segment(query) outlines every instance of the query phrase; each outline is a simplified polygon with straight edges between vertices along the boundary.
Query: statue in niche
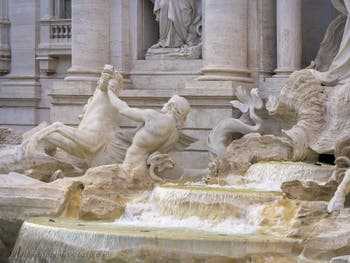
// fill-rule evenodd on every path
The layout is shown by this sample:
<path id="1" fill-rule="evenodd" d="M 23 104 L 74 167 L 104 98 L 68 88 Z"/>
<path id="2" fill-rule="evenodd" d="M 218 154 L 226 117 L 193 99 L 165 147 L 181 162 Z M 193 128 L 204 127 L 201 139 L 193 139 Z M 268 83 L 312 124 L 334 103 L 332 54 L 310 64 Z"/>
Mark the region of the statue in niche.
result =
<path id="1" fill-rule="evenodd" d="M 153 9 L 156 19 L 159 23 L 159 34 L 160 36 L 158 42 L 151 47 L 147 52 L 146 59 L 158 59 L 165 58 L 169 59 L 174 58 L 184 58 L 197 59 L 201 57 L 201 42 L 202 10 L 201 12 L 202 5 L 201 0 L 151 0 L 154 4 L 154 9 Z"/>
<path id="2" fill-rule="evenodd" d="M 322 83 L 328 86 L 331 86 L 348 83 L 350 80 L 350 70 L 349 72 L 350 64 L 350 19 L 349 15 L 350 9 L 350 0 L 331 0 L 334 7 L 341 13 L 328 28 L 326 35 L 322 43 L 315 62 L 315 70 L 312 70 L 313 75 Z M 327 58 L 330 54 L 333 55 L 329 58 Z"/>
<path id="3" fill-rule="evenodd" d="M 45 151 L 49 156 L 55 156 L 58 147 L 65 152 L 86 161 L 88 168 L 107 164 L 122 163 L 126 171 L 133 176 L 141 177 L 148 173 L 148 166 L 151 178 L 158 181 L 162 180 L 156 173 L 174 167 L 174 163 L 166 153 L 173 151 L 181 151 L 196 140 L 180 132 L 191 107 L 185 98 L 175 95 L 166 103 L 160 112 L 152 109 L 145 109 L 131 108 L 119 98 L 119 94 L 123 77 L 110 65 L 106 65 L 102 73 L 94 94 L 88 101 L 84 108 L 81 121 L 77 128 L 67 126 L 59 122 L 55 123 L 37 130 L 22 143 L 21 149 L 25 157 L 33 156 L 36 151 L 40 150 L 39 143 L 43 143 Z M 119 124 L 119 113 L 135 121 L 143 123 L 136 130 L 127 135 L 121 134 Z M 55 179 L 62 176 L 54 175 Z"/>

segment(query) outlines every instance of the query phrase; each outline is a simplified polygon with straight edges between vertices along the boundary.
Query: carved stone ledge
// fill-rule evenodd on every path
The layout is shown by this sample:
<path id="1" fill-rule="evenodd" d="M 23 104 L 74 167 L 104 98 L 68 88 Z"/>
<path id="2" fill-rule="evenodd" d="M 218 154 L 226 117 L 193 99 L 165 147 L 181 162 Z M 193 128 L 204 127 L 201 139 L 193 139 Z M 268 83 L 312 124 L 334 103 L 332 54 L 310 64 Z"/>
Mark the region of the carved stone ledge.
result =
<path id="1" fill-rule="evenodd" d="M 49 56 L 40 56 L 42 57 L 37 57 L 36 60 L 40 62 L 39 63 L 40 71 L 45 73 L 47 74 L 51 74 L 56 73 L 57 60 L 55 57 Z"/>

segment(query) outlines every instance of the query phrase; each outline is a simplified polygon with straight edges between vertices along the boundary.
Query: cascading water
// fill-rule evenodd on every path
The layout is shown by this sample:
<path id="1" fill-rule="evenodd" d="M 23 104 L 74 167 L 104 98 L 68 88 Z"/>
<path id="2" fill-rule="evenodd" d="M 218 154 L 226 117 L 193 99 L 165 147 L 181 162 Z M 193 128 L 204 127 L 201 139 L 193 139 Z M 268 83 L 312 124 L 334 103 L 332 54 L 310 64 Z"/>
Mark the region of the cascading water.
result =
<path id="1" fill-rule="evenodd" d="M 283 182 L 296 180 L 305 181 L 313 181 L 324 185 L 332 176 L 335 169 L 334 166 L 325 165 L 319 166 L 305 163 L 285 162 L 270 162 L 268 163 L 258 163 L 251 166 L 243 177 L 234 175 L 225 179 L 231 188 L 259 189 L 270 190 L 275 190 L 280 191 L 280 187 Z"/>
<path id="2" fill-rule="evenodd" d="M 272 163 L 274 164 L 257 164 L 252 166 L 239 184 L 222 186 L 196 183 L 182 185 L 178 184 L 168 184 L 155 187 L 152 192 L 147 192 L 128 203 L 122 216 L 114 222 L 101 222 L 85 221 L 61 218 L 34 218 L 24 223 L 17 240 L 11 259 L 15 262 L 74 262 L 146 262 L 183 262 L 190 259 L 203 260 L 199 262 L 230 262 L 235 259 L 239 262 L 294 262 L 301 252 L 301 240 L 286 238 L 288 228 L 296 214 L 296 206 L 285 197 L 279 189 L 280 182 L 295 179 L 309 179 L 323 183 L 334 173 L 332 168 L 292 164 Z M 264 256 L 271 261 L 259 261 Z M 256 257 L 258 261 L 249 261 Z"/>
<path id="3" fill-rule="evenodd" d="M 151 193 L 147 192 L 128 204 L 122 217 L 114 222 L 94 222 L 63 219 L 35 218 L 24 223 L 16 243 L 11 259 L 15 262 L 29 261 L 34 262 L 40 262 L 45 259 L 54 262 L 76 262 L 76 258 L 81 258 L 83 262 L 105 262 L 111 260 L 121 260 L 121 262 L 134 262 L 138 260 L 142 262 L 148 257 L 151 262 L 165 262 L 191 258 L 202 259 L 202 263 L 209 259 L 213 262 L 220 262 L 225 259 L 245 259 L 248 255 L 263 254 L 273 256 L 290 255 L 299 249 L 299 241 L 280 236 L 266 235 L 258 235 L 259 226 L 263 219 L 263 212 L 265 207 L 284 200 L 281 192 L 273 191 L 238 190 L 221 187 L 190 185 L 163 185 L 155 188 Z"/>
<path id="4" fill-rule="evenodd" d="M 164 185 L 155 188 L 148 198 L 142 197 L 135 200 L 127 205 L 125 212 L 120 219 L 115 222 L 116 224 L 133 225 L 140 225 L 168 227 L 183 227 L 192 228 L 221 233 L 232 234 L 244 234 L 253 233 L 259 228 L 259 223 L 262 219 L 261 212 L 264 207 L 274 201 L 283 199 L 282 192 L 272 191 L 261 191 L 241 190 L 215 187 L 199 186 Z"/>

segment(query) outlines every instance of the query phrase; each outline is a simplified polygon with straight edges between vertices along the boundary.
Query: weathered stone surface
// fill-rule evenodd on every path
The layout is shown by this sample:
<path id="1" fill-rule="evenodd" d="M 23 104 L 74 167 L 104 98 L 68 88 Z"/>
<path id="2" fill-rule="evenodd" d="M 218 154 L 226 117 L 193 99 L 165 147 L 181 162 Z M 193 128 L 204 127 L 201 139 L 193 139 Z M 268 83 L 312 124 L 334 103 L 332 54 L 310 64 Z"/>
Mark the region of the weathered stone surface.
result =
<path id="1" fill-rule="evenodd" d="M 293 238 L 304 239 L 310 236 L 313 226 L 323 218 L 327 216 L 326 206 L 326 202 L 313 202 L 299 201 L 288 199 L 283 199 L 272 202 L 264 207 L 261 214 L 262 218 L 258 232 L 266 234 L 274 234 L 286 236 Z"/>
<path id="2" fill-rule="evenodd" d="M 58 150 L 55 157 L 52 157 L 44 153 L 44 151 L 41 147 L 39 148 L 43 150 L 34 153 L 30 156 L 22 158 L 18 158 L 18 153 L 20 150 L 20 145 L 0 145 L 0 174 L 6 174 L 12 172 L 16 172 L 21 173 L 44 182 L 49 182 L 52 176 L 57 170 L 61 170 L 64 176 L 75 176 L 82 175 L 87 168 L 87 164 L 83 161 L 70 155 L 68 155 L 63 152 Z"/>
<path id="3" fill-rule="evenodd" d="M 13 145 L 14 144 L 20 144 L 22 140 L 22 136 L 19 134 L 15 134 L 11 129 L 7 128 L 1 128 L 0 126 L 0 145 L 7 144 Z"/>
<path id="4" fill-rule="evenodd" d="M 109 220 L 118 218 L 124 210 L 126 203 L 138 194 L 143 192 L 144 190 L 152 187 L 152 183 L 150 178 L 146 176 L 140 180 L 134 180 L 118 165 L 107 165 L 94 168 L 90 168 L 84 176 L 79 178 L 79 181 L 85 186 L 81 196 L 81 200 L 79 210 L 79 218 L 84 219 L 94 219 L 98 220 L 103 219 Z"/>
<path id="5" fill-rule="evenodd" d="M 0 248 L 0 257 L 9 255 L 22 222 L 30 217 L 45 216 L 50 216 L 54 217 L 64 215 L 67 217 L 100 220 L 100 219 L 111 220 L 119 217 L 124 210 L 126 203 L 143 191 L 152 187 L 152 183 L 150 177 L 146 176 L 140 180 L 134 179 L 117 165 L 109 165 L 89 169 L 84 176 L 71 178 L 65 178 L 57 180 L 51 183 L 46 183 L 38 180 L 18 173 L 0 174 L 0 241 L 4 244 L 5 248 Z"/>
<path id="6" fill-rule="evenodd" d="M 316 182 L 310 181 L 303 182 L 298 180 L 291 181 L 282 183 L 281 188 L 288 198 L 309 201 L 329 201 L 332 197 L 337 189 L 338 183 L 335 181 L 331 181 L 324 185 L 320 185 Z"/>
<path id="7" fill-rule="evenodd" d="M 8 257 L 14 244 L 18 232 L 21 226 L 22 222 L 30 217 L 41 216 L 57 216 L 61 214 L 65 207 L 67 198 L 69 195 L 70 185 L 54 184 L 48 184 L 21 174 L 15 173 L 10 173 L 5 175 L 0 174 L 0 240 L 4 245 L 3 249 L 0 248 L 0 258 L 3 256 Z"/>
<path id="8" fill-rule="evenodd" d="M 71 184 L 55 184 L 57 183 L 48 184 L 21 174 L 15 173 L 10 173 L 6 175 L 0 175 L 0 218 L 8 220 L 24 220 L 29 217 L 42 215 L 53 216 L 58 215 L 63 211 Z"/>
<path id="9" fill-rule="evenodd" d="M 314 225 L 318 223 L 321 219 L 327 217 L 327 210 L 326 212 L 327 203 L 322 201 L 312 201 L 314 202 L 289 200 L 289 201 L 293 203 L 296 208 L 295 213 L 288 230 L 287 236 L 289 237 L 305 239 L 310 237 L 310 233 L 313 229 Z"/>
<path id="10" fill-rule="evenodd" d="M 334 175 L 334 179 L 338 182 L 339 185 L 337 189 L 329 203 L 327 208 L 329 212 L 333 212 L 338 211 L 343 208 L 347 197 L 349 193 L 350 172 L 349 167 L 350 169 L 350 141 L 348 137 L 343 140 L 338 141 L 336 145 L 335 153 L 336 161 L 335 159 L 336 167 L 336 171 Z"/>
<path id="11" fill-rule="evenodd" d="M 251 133 L 238 140 L 233 141 L 228 147 L 223 157 L 215 159 L 212 163 L 211 171 L 213 176 L 224 176 L 231 172 L 244 173 L 251 165 L 260 161 L 284 161 L 291 160 L 293 153 L 293 149 L 287 140 L 271 135 L 261 135 L 257 133 Z"/>
<path id="12" fill-rule="evenodd" d="M 97 219 L 97 220 L 101 219 L 110 220 L 120 217 L 123 212 L 124 212 L 125 202 L 123 204 L 122 202 L 118 203 L 117 200 L 113 201 L 109 199 L 103 198 L 97 195 L 99 193 L 96 193 L 92 195 L 85 195 L 82 199 L 80 205 L 79 218 L 84 219 Z"/>
<path id="13" fill-rule="evenodd" d="M 338 214 L 333 214 L 325 217 L 318 222 L 311 226 L 311 228 L 307 236 L 306 244 L 303 253 L 305 257 L 314 259 L 323 260 L 329 260 L 334 257 L 344 255 L 350 254 L 350 209 L 344 209 Z"/>

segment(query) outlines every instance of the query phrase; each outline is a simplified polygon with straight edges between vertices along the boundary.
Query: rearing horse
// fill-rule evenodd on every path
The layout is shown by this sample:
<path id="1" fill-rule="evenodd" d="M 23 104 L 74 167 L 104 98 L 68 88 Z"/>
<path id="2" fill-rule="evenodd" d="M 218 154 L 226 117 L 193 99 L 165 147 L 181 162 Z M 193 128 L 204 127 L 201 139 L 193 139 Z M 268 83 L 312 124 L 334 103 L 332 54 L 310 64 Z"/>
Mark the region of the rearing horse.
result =
<path id="1" fill-rule="evenodd" d="M 124 157 L 125 149 L 116 143 L 116 132 L 119 127 L 118 120 L 119 114 L 115 107 L 112 106 L 110 100 L 107 90 L 109 85 L 113 85 L 112 89 L 117 94 L 121 88 L 122 77 L 119 73 L 115 72 L 113 66 L 109 65 L 105 65 L 96 89 L 93 95 L 84 107 L 83 115 L 78 127 L 76 128 L 64 125 L 60 122 L 56 122 L 42 129 L 35 133 L 23 142 L 21 148 L 26 157 L 37 150 L 39 142 L 45 142 L 51 150 L 50 152 L 54 154 L 57 147 L 70 154 L 82 159 L 86 160 L 89 166 L 96 166 L 111 163 L 121 162 Z"/>

